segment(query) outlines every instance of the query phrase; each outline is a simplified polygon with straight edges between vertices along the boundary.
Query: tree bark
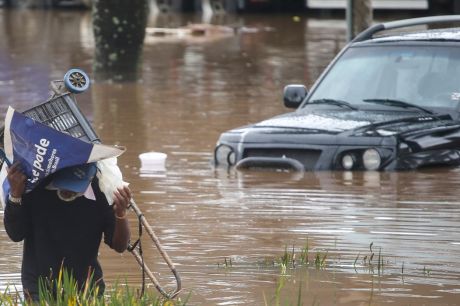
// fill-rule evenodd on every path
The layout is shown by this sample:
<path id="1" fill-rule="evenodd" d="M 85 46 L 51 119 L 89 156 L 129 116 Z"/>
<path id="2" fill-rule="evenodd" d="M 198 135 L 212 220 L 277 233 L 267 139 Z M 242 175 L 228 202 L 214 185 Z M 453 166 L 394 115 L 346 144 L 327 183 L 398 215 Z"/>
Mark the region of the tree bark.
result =
<path id="1" fill-rule="evenodd" d="M 95 58 L 93 66 L 94 73 L 96 80 L 127 81 L 137 80 L 138 75 L 138 71 L 149 11 L 148 0 L 94 0 L 92 7 L 93 28 L 95 40 Z"/>

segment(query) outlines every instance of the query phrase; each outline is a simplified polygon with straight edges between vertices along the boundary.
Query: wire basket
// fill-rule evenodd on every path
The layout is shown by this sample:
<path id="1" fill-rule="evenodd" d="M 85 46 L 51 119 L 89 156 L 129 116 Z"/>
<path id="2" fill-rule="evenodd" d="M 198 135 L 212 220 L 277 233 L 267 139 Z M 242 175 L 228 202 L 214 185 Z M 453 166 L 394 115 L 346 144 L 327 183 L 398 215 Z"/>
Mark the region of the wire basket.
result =
<path id="1" fill-rule="evenodd" d="M 71 93 L 66 93 L 61 95 L 52 97 L 51 99 L 41 104 L 22 112 L 25 116 L 29 117 L 50 127 L 57 130 L 68 134 L 76 138 L 89 142 L 101 142 L 89 123 L 78 107 Z"/>

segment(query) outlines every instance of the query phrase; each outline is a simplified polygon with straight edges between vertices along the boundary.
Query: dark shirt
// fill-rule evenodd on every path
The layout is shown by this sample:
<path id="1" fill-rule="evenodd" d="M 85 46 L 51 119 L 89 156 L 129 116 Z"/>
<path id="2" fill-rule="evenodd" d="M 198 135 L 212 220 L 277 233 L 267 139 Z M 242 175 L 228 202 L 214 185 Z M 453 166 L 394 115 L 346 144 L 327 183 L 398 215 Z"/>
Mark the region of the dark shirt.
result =
<path id="1" fill-rule="evenodd" d="M 7 234 L 14 242 L 24 240 L 21 277 L 24 291 L 35 297 L 38 293 L 38 277 L 52 278 L 58 275 L 61 265 L 74 275 L 80 287 L 82 286 L 87 278 L 89 271 L 93 273 L 93 280 L 97 281 L 101 291 L 105 289 L 102 279 L 102 270 L 97 258 L 100 244 L 103 234 L 105 243 L 111 246 L 115 224 L 115 220 L 112 207 L 108 204 L 104 195 L 99 189 L 96 178 L 92 184 L 97 201 L 90 200 L 82 196 L 70 202 L 66 202 L 59 199 L 55 190 L 48 190 L 44 188 L 46 182 L 42 184 L 23 196 L 21 205 L 15 204 L 8 201 L 4 213 L 4 223 Z"/>

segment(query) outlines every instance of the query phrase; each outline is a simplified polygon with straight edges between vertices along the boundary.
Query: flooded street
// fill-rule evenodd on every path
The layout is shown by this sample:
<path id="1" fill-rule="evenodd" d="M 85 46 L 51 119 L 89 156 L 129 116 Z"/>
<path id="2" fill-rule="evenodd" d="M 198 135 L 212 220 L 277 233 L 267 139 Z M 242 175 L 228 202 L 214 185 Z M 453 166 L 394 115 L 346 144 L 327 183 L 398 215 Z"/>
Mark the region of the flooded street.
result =
<path id="1" fill-rule="evenodd" d="M 190 293 L 189 305 L 295 305 L 300 291 L 304 305 L 456 305 L 460 296 L 460 231 L 459 168 L 442 168 L 398 173 L 344 172 L 289 173 L 260 171 L 241 172 L 214 168 L 210 160 L 220 132 L 289 111 L 282 104 L 282 89 L 288 83 L 302 83 L 310 87 L 319 74 L 345 43 L 345 20 L 294 18 L 290 15 L 237 15 L 223 17 L 215 22 L 235 27 L 235 34 L 205 39 L 194 37 L 146 37 L 138 82 L 128 83 L 94 82 L 88 91 L 75 98 L 104 143 L 127 146 L 127 152 L 119 158 L 119 164 L 138 204 L 181 274 L 183 285 L 182 300 Z M 0 10 L 0 111 L 4 114 L 9 105 L 23 111 L 48 98 L 48 81 L 61 78 L 68 69 L 78 67 L 92 75 L 94 47 L 89 11 Z M 118 254 L 103 246 L 100 257 L 107 283 L 112 284 L 118 279 L 138 287 L 141 283 L 141 270 L 130 253 Z M 11 242 L 0 224 L 0 290 L 9 285 L 20 285 L 22 244 Z M 146 262 L 162 282 L 173 288 L 174 280 L 145 233 L 142 240 Z M 165 172 L 140 173 L 139 154 L 150 151 L 163 152 L 168 155 Z M 199 15 L 172 15 L 149 20 L 150 27 L 181 26 L 191 22 L 201 22 Z M 294 247 L 297 266 L 287 265 L 284 276 L 277 261 Z M 300 265 L 300 251 L 308 246 L 310 266 Z M 137 218 L 130 212 L 133 239 L 137 237 Z M 316 255 L 320 258 L 320 267 L 314 263 Z"/>

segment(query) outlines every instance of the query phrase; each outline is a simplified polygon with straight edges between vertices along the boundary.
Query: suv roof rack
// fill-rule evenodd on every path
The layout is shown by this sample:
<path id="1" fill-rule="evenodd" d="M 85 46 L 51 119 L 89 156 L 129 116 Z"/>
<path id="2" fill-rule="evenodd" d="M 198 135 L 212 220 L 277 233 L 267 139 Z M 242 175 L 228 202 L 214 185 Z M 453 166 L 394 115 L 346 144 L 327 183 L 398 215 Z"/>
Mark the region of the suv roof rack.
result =
<path id="1" fill-rule="evenodd" d="M 365 30 L 356 36 L 351 42 L 359 42 L 367 40 L 372 38 L 374 34 L 386 30 L 400 28 L 425 24 L 442 23 L 455 22 L 460 22 L 460 15 L 447 15 L 443 16 L 437 16 L 414 18 L 409 19 L 394 21 L 386 22 L 374 25 Z"/>

